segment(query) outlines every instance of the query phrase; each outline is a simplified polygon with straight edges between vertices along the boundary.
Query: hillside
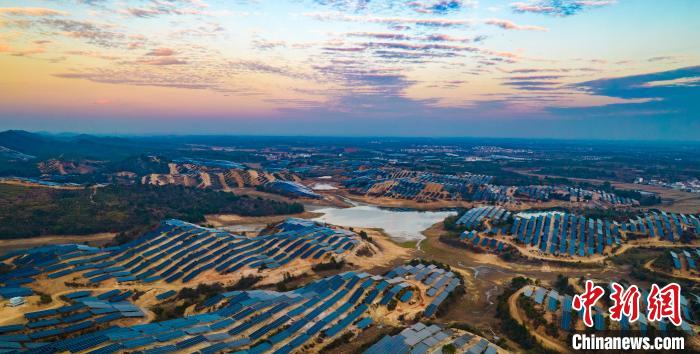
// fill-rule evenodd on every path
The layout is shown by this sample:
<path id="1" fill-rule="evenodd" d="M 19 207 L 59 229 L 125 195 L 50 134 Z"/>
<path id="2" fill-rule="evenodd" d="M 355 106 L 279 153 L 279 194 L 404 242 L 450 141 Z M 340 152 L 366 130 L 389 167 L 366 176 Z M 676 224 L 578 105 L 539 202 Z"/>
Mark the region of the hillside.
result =
<path id="1" fill-rule="evenodd" d="M 63 190 L 44 188 L 35 188 L 0 184 L 0 195 L 4 196 L 0 201 L 0 238 L 19 238 L 50 234 L 60 235 L 69 234 L 89 234 L 103 232 L 126 232 L 130 234 L 144 229 L 156 224 L 164 218 L 178 218 L 192 222 L 204 222 L 204 214 L 229 213 L 247 216 L 260 216 L 298 213 L 304 211 L 301 205 L 236 195 L 229 193 L 172 186 L 157 187 L 136 185 L 130 186 L 109 186 L 95 189 Z"/>

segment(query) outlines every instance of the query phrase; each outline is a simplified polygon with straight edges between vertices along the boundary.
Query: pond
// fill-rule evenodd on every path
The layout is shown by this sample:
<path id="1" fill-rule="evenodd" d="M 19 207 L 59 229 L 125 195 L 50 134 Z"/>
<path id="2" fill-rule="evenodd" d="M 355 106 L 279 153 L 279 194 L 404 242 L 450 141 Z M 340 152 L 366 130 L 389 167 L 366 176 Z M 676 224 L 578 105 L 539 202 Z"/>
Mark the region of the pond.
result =
<path id="1" fill-rule="evenodd" d="M 328 183 L 316 183 L 310 187 L 314 190 L 324 191 L 325 190 L 335 190 L 338 188 Z"/>
<path id="2" fill-rule="evenodd" d="M 448 216 L 452 215 L 456 215 L 456 212 L 448 211 L 434 211 L 396 210 L 380 208 L 375 206 L 367 205 L 358 205 L 348 208 L 336 208 L 330 207 L 313 210 L 314 212 L 323 213 L 323 215 L 312 220 L 348 227 L 375 228 L 381 228 L 391 237 L 397 241 L 401 242 L 410 241 L 418 241 L 425 237 L 420 233 L 434 224 L 443 220 Z"/>

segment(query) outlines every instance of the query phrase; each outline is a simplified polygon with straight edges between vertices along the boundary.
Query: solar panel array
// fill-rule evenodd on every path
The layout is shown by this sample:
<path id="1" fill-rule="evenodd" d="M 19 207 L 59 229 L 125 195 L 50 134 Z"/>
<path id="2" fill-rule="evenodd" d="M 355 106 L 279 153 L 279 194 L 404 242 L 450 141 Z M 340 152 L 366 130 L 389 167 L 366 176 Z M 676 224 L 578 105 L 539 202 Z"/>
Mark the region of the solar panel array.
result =
<path id="1" fill-rule="evenodd" d="M 545 288 L 527 285 L 523 290 L 524 296 L 532 299 L 535 303 L 540 304 L 545 311 L 558 314 L 559 327 L 563 330 L 568 332 L 576 328 L 576 323 L 583 317 L 583 312 L 579 310 L 578 317 L 573 313 L 576 312 L 572 309 L 573 297 L 569 295 L 561 295 L 555 289 L 547 290 Z M 647 306 L 648 291 L 641 289 L 639 318 L 636 322 L 630 323 L 628 318 L 624 316 L 617 326 L 617 330 L 628 331 L 635 328 L 645 334 L 651 324 L 659 330 L 665 333 L 672 324 L 663 321 L 650 323 L 645 317 Z M 691 305 L 686 297 L 681 294 L 681 309 L 683 321 L 679 328 L 688 334 L 696 335 L 688 323 L 694 323 L 697 319 L 691 318 L 690 307 Z M 605 304 L 601 301 L 599 304 L 595 306 L 593 311 L 594 326 L 595 330 L 601 331 L 606 330 L 606 323 L 605 319 L 608 315 Z M 609 284 L 607 292 L 612 294 L 612 283 Z M 694 301 L 700 304 L 700 298 L 694 296 Z"/>
<path id="2" fill-rule="evenodd" d="M 495 222 L 506 220 L 511 216 L 510 212 L 503 208 L 494 206 L 486 206 L 484 207 L 478 207 L 470 209 L 463 214 L 456 222 L 456 224 L 465 226 L 469 230 L 477 228 L 487 219 L 491 220 Z"/>
<path id="3" fill-rule="evenodd" d="M 488 202 L 500 204 L 504 204 L 509 203 L 514 201 L 514 198 L 510 195 L 509 191 L 511 187 L 494 185 L 488 184 L 483 185 L 479 186 L 472 189 L 470 194 L 466 195 L 464 198 L 465 200 L 477 202 Z"/>
<path id="4" fill-rule="evenodd" d="M 290 181 L 272 181 L 264 184 L 265 189 L 272 191 L 276 193 L 293 197 L 299 197 L 317 199 L 322 197 L 309 188 L 299 183 L 294 182 Z"/>
<path id="5" fill-rule="evenodd" d="M 692 230 L 696 235 L 700 229 L 700 220 L 694 215 L 653 212 L 622 223 L 614 221 L 589 218 L 561 212 L 547 212 L 537 216 L 527 217 L 516 217 L 508 233 L 516 239 L 517 243 L 538 247 L 541 252 L 551 254 L 587 256 L 604 253 L 605 249 L 624 242 L 623 233 L 651 237 L 657 237 L 670 241 L 678 241 L 685 230 Z"/>
<path id="6" fill-rule="evenodd" d="M 6 261 L 10 260 L 15 269 L 0 275 L 0 283 L 2 283 L 2 287 L 0 287 L 0 296 L 7 298 L 18 296 L 28 296 L 34 294 L 31 289 L 22 285 L 34 283 L 37 275 L 56 272 L 63 268 L 62 263 L 68 263 L 77 267 L 84 267 L 79 259 L 93 259 L 97 262 L 105 256 L 106 252 L 98 248 L 81 245 L 50 245 L 27 249 L 10 251 L 0 257 L 0 261 Z"/>
<path id="7" fill-rule="evenodd" d="M 678 270 L 697 271 L 697 260 L 700 259 L 700 249 L 694 249 L 690 250 L 683 250 L 679 252 L 669 251 L 669 255 L 671 256 L 674 268 Z"/>
<path id="8" fill-rule="evenodd" d="M 639 201 L 626 197 L 620 197 L 613 193 L 606 192 L 601 190 L 588 190 L 574 187 L 536 186 L 521 186 L 516 188 L 514 193 L 516 196 L 536 201 L 544 201 L 557 200 L 581 202 L 593 200 L 614 206 L 631 205 L 638 205 Z"/>
<path id="9" fill-rule="evenodd" d="M 599 190 L 594 190 L 594 191 L 571 187 L 566 187 L 566 190 L 570 193 L 572 198 L 579 200 L 583 200 L 587 198 L 592 198 L 594 194 L 598 194 L 601 200 L 608 203 L 612 205 L 637 205 L 640 203 L 638 201 L 627 197 L 620 197 L 615 194 Z"/>
<path id="10" fill-rule="evenodd" d="M 245 237 L 176 220 L 167 220 L 157 229 L 121 246 L 102 249 L 69 247 L 52 249 L 47 254 L 30 251 L 29 255 L 34 255 L 30 262 L 20 258 L 17 270 L 0 277 L 5 286 L 14 286 L 23 281 L 34 281 L 31 277 L 45 273 L 49 279 L 55 279 L 67 276 L 81 276 L 94 285 L 112 279 L 119 283 L 138 282 L 149 283 L 161 280 L 170 283 L 178 281 L 184 283 L 190 282 L 206 271 L 214 271 L 222 274 L 234 272 L 242 268 L 265 269 L 274 269 L 296 260 L 318 262 L 343 253 L 355 247 L 361 241 L 354 233 L 343 230 L 336 230 L 310 222 L 302 221 L 303 227 L 295 227 L 299 224 L 294 219 L 280 225 L 284 229 L 287 223 L 295 225 L 294 229 L 273 234 L 254 237 Z"/>
<path id="11" fill-rule="evenodd" d="M 215 296 L 204 303 L 210 312 L 164 321 L 125 327 L 114 326 L 75 338 L 47 343 L 21 343 L 27 348 L 33 347 L 28 352 L 45 353 L 67 351 L 86 351 L 92 353 L 111 353 L 121 351 L 139 351 L 150 353 L 179 351 L 209 353 L 224 351 L 245 350 L 249 353 L 273 352 L 278 353 L 289 353 L 321 338 L 331 339 L 349 330 L 361 330 L 372 324 L 368 316 L 370 308 L 383 307 L 390 301 L 412 301 L 416 307 L 424 301 L 435 307 L 459 284 L 459 279 L 449 272 L 435 266 L 422 264 L 398 267 L 385 276 L 375 276 L 365 273 L 348 272 L 319 280 L 290 292 L 281 292 L 257 290 L 228 292 Z M 418 281 L 433 290 L 432 295 L 420 294 L 421 301 L 405 299 L 407 292 L 419 293 Z M 80 300 L 88 306 L 97 301 L 91 299 L 87 301 Z M 427 317 L 431 315 L 426 309 L 422 316 Z M 79 299 L 85 299 L 86 294 L 78 294 Z"/>
<path id="12" fill-rule="evenodd" d="M 474 186 L 480 186 L 489 182 L 494 177 L 490 176 L 472 174 L 454 175 L 437 174 L 420 171 L 396 170 L 368 170 L 364 171 L 354 171 L 349 174 L 352 178 L 342 183 L 356 193 L 400 199 L 411 199 L 420 201 L 441 200 L 471 200 L 471 196 L 477 188 L 470 188 Z"/>
<path id="13" fill-rule="evenodd" d="M 641 235 L 649 237 L 655 237 L 671 241 L 675 241 L 679 240 L 685 229 L 692 229 L 696 235 L 700 232 L 700 216 L 691 214 L 687 214 L 667 213 L 663 211 L 659 213 L 655 212 L 647 213 L 643 216 L 639 216 L 626 222 L 621 225 L 621 230 L 629 231 Z"/>
<path id="14" fill-rule="evenodd" d="M 403 354 L 419 354 L 441 352 L 442 347 L 451 344 L 458 352 L 471 353 L 485 353 L 494 354 L 498 352 L 498 347 L 492 344 L 485 339 L 469 333 L 457 332 L 451 329 L 444 329 L 435 324 L 429 325 L 418 322 L 410 327 L 406 328 L 397 335 L 389 335 L 385 336 L 366 350 L 364 354 L 382 354 L 386 353 Z"/>
<path id="15" fill-rule="evenodd" d="M 522 186 L 515 189 L 515 195 L 525 197 L 529 199 L 541 201 L 547 201 L 551 199 L 552 194 L 554 194 L 556 190 L 555 187 L 547 186 Z"/>
<path id="16" fill-rule="evenodd" d="M 93 331 L 106 327 L 112 322 L 126 318 L 140 318 L 145 317 L 143 310 L 127 300 L 132 295 L 131 291 L 112 290 L 93 297 L 90 291 L 81 291 L 65 295 L 69 304 L 61 307 L 25 313 L 26 322 L 0 326 L 0 349 L 30 349 L 45 342 L 76 335 L 86 331 Z"/>
<path id="17" fill-rule="evenodd" d="M 460 241 L 462 241 L 472 245 L 473 247 L 477 247 L 497 253 L 502 252 L 508 248 L 507 244 L 494 238 L 484 237 L 478 235 L 473 229 L 472 231 L 464 231 L 460 236 Z"/>

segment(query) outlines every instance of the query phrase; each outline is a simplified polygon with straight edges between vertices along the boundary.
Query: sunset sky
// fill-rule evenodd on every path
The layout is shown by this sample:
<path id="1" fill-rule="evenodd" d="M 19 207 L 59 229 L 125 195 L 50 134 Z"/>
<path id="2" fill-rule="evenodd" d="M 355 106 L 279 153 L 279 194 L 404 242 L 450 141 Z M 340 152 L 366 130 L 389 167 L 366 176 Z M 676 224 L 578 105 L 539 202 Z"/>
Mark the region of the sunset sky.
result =
<path id="1" fill-rule="evenodd" d="M 44 0 L 0 1 L 0 129 L 113 134 L 211 134 L 423 136 L 456 136 L 700 140 L 700 1 L 690 0 L 577 0 L 463 1 L 413 0 Z"/>

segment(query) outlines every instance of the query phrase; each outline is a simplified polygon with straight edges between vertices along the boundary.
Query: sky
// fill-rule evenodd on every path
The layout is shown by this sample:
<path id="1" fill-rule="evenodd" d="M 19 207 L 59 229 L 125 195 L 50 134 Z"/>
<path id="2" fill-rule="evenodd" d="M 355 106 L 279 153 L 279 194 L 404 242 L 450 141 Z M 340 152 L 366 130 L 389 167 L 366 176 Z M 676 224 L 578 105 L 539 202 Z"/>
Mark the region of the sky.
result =
<path id="1" fill-rule="evenodd" d="M 36 0 L 0 1 L 0 129 L 111 134 L 226 134 L 368 136 L 460 136 L 589 139 L 700 140 L 700 0 L 385 0 Z"/>

